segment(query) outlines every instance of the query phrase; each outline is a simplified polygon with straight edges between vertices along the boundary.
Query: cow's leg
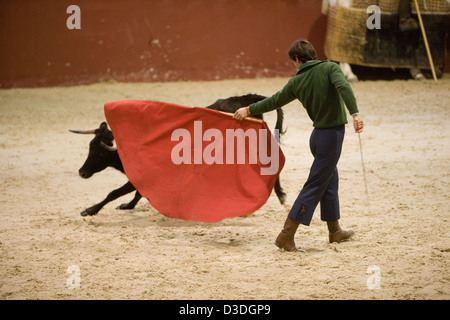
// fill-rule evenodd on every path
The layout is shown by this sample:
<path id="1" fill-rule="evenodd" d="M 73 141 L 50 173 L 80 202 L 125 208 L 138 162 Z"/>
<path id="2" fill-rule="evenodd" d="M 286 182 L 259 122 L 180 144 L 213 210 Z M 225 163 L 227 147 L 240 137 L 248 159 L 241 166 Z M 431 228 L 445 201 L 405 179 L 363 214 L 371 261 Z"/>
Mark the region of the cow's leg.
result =
<path id="1" fill-rule="evenodd" d="M 283 188 L 281 186 L 279 177 L 278 177 L 275 184 L 274 189 L 275 192 L 281 204 L 284 204 L 286 199 L 286 193 L 284 193 Z"/>
<path id="2" fill-rule="evenodd" d="M 358 78 L 357 77 L 352 71 L 351 67 L 348 63 L 344 62 L 340 62 L 339 64 L 342 71 L 348 82 L 358 82 Z"/>
<path id="3" fill-rule="evenodd" d="M 136 190 L 135 197 L 128 203 L 124 203 L 117 207 L 117 209 L 126 210 L 128 210 L 133 209 L 142 197 L 140 193 L 137 191 Z"/>
<path id="4" fill-rule="evenodd" d="M 119 188 L 110 192 L 106 198 L 101 202 L 89 208 L 88 208 L 81 212 L 82 217 L 83 216 L 91 216 L 97 214 L 103 207 L 103 206 L 112 201 L 118 198 L 135 190 L 136 190 L 133 185 L 129 182 L 126 183 L 126 184 Z"/>
<path id="5" fill-rule="evenodd" d="M 425 79 L 425 78 L 421 72 L 418 68 L 410 68 L 410 73 L 413 79 L 417 80 L 421 80 Z"/>

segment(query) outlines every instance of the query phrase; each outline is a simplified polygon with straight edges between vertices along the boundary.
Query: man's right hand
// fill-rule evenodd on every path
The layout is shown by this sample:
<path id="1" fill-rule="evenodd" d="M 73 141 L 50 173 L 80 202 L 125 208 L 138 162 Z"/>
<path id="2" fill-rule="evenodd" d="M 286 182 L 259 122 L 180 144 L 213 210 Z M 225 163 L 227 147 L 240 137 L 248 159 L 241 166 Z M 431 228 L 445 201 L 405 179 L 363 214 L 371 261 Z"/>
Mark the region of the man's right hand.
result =
<path id="1" fill-rule="evenodd" d="M 354 114 L 356 115 L 352 115 L 353 119 L 353 125 L 356 133 L 361 133 L 362 131 L 363 133 L 364 123 L 359 115 L 360 114 Z"/>

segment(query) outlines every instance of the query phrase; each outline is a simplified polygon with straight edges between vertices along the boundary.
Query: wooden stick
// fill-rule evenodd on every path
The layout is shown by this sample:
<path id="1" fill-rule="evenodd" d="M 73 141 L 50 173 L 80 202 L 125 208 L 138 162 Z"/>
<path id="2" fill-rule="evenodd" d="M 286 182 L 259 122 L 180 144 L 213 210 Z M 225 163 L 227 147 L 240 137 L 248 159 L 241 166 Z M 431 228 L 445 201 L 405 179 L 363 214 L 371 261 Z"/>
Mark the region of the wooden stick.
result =
<path id="1" fill-rule="evenodd" d="M 414 0 L 415 2 L 416 11 L 417 13 L 421 29 L 425 44 L 429 61 L 433 76 L 435 82 L 437 82 L 437 79 L 431 54 L 428 43 L 427 38 L 425 31 L 419 7 L 417 0 Z"/>
<path id="2" fill-rule="evenodd" d="M 362 164 L 363 173 L 365 189 L 367 204 L 369 203 L 369 195 L 367 183 L 366 173 L 364 160 L 363 156 L 362 145 L 360 134 L 360 131 L 359 133 L 358 131 L 358 136 L 360 151 L 361 160 Z M 359 122 L 357 119 L 357 128 L 355 128 L 359 131 Z"/>
<path id="3" fill-rule="evenodd" d="M 263 123 L 263 120 L 255 118 L 250 117 L 247 117 L 243 119 L 246 120 L 255 122 L 259 123 Z M 229 113 L 221 111 L 219 111 L 223 114 L 233 117 L 234 115 L 233 113 Z"/>
<path id="4" fill-rule="evenodd" d="M 361 140 L 360 133 L 358 133 L 358 137 L 360 149 L 361 162 L 362 162 L 363 175 L 365 188 L 366 198 L 368 202 L 369 195 L 367 183 L 366 173 L 364 161 L 363 155 L 362 146 Z"/>

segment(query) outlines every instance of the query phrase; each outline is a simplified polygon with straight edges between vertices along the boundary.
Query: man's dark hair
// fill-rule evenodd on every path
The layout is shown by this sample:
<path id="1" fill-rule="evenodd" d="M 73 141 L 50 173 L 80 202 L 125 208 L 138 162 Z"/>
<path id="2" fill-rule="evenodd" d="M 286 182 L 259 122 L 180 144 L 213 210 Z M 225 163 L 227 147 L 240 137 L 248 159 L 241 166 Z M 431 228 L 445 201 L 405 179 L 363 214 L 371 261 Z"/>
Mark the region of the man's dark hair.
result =
<path id="1" fill-rule="evenodd" d="M 303 63 L 307 62 L 308 61 L 317 59 L 317 55 L 315 50 L 311 43 L 305 40 L 297 40 L 291 47 L 288 52 L 289 58 L 294 61 L 297 59 Z"/>

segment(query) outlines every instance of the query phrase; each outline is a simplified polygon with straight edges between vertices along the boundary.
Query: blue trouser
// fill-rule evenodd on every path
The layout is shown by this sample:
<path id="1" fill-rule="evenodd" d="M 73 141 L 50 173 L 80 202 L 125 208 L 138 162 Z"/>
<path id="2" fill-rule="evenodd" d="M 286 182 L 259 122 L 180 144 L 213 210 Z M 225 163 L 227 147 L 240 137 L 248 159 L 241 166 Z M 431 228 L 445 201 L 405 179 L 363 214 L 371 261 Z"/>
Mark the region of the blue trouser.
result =
<path id="1" fill-rule="evenodd" d="M 304 225 L 309 225 L 317 205 L 320 201 L 321 215 L 321 220 L 326 221 L 337 221 L 340 217 L 338 190 L 339 177 L 338 176 L 337 164 L 340 157 L 345 131 L 345 125 L 323 129 L 314 128 L 310 138 L 310 148 L 314 158 L 308 178 L 290 211 L 288 217 Z"/>

